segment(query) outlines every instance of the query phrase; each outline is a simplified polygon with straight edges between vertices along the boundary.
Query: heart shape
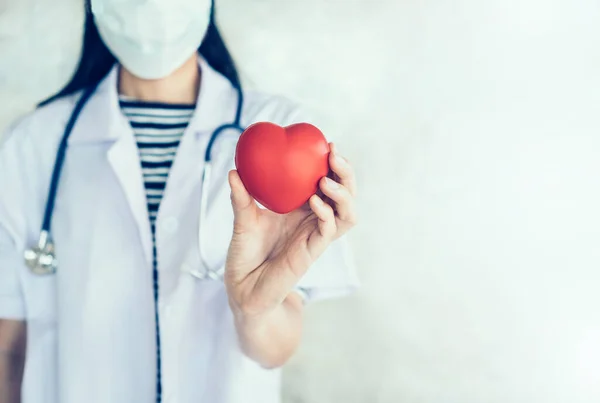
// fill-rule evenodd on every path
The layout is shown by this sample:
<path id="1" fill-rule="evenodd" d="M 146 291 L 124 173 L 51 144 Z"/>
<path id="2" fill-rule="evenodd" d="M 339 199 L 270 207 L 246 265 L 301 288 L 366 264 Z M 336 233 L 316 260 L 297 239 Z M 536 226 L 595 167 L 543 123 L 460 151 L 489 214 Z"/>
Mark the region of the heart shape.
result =
<path id="1" fill-rule="evenodd" d="M 261 122 L 249 126 L 242 134 L 237 144 L 235 160 L 236 168 L 248 192 L 261 204 L 270 210 L 283 215 L 300 207 L 308 201 L 311 196 L 317 192 L 319 180 L 329 172 L 329 144 L 320 130 L 311 124 L 301 123 L 285 127 L 266 122 Z"/>

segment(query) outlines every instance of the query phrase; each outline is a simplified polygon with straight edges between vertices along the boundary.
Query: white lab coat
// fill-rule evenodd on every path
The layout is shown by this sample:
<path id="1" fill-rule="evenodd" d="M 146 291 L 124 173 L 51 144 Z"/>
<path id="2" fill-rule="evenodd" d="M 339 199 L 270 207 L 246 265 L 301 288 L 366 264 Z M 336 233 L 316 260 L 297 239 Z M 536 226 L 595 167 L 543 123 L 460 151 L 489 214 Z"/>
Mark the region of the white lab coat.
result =
<path id="1" fill-rule="evenodd" d="M 23 388 L 23 403 L 123 403 L 155 401 L 156 370 L 155 317 L 152 275 L 152 242 L 140 164 L 134 135 L 118 106 L 117 67 L 106 77 L 84 109 L 71 136 L 52 223 L 52 233 L 56 244 L 59 267 L 56 275 L 36 276 L 23 265 L 23 251 L 37 241 L 58 143 L 78 96 L 72 96 L 36 110 L 13 127 L 4 137 L 0 155 L 0 318 L 27 320 L 27 355 Z M 198 241 L 198 223 L 204 151 L 211 133 L 217 126 L 234 120 L 237 94 L 228 81 L 199 58 L 202 72 L 198 109 L 182 139 L 157 220 L 157 240 L 163 401 L 186 403 L 274 403 L 280 400 L 280 370 L 265 370 L 245 356 L 239 348 L 223 282 L 196 280 L 188 271 L 201 268 Z M 238 132 L 225 132 L 215 144 L 207 220 L 203 223 L 205 258 L 214 269 L 223 265 L 232 229 L 232 213 L 226 176 L 233 167 Z M 344 239 L 333 244 L 301 281 L 300 286 L 308 291 L 309 300 L 336 296 L 352 291 L 357 284 Z M 284 125 L 305 120 L 294 106 L 282 99 L 246 91 L 242 120 L 244 127 L 257 121 L 269 121 Z"/>

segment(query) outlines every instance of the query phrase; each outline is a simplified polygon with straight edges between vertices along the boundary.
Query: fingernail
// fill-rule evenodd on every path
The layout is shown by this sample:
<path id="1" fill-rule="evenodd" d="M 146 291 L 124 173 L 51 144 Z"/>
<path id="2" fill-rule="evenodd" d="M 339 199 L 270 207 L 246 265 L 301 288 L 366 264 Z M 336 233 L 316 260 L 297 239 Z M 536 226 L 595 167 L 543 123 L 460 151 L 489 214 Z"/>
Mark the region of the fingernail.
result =
<path id="1" fill-rule="evenodd" d="M 331 188 L 332 189 L 337 189 L 341 186 L 338 183 L 329 178 L 326 178 L 326 180 L 327 186 Z"/>

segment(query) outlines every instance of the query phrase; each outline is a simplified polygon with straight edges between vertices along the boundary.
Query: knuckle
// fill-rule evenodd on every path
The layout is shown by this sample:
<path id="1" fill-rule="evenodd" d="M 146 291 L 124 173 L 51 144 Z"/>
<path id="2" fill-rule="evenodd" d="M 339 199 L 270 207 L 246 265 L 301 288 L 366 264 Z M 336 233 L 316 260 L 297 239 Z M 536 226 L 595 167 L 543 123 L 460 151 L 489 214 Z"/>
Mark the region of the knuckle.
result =
<path id="1" fill-rule="evenodd" d="M 334 220 L 328 224 L 325 229 L 325 236 L 330 239 L 334 238 L 338 230 L 337 225 Z"/>
<path id="2" fill-rule="evenodd" d="M 335 215 L 334 211 L 331 205 L 327 204 L 326 203 L 325 210 L 326 208 L 326 213 L 328 220 L 334 219 Z"/>
<path id="3" fill-rule="evenodd" d="M 355 227 L 358 223 L 357 215 L 356 214 L 353 210 L 350 210 L 344 213 L 340 218 L 345 224 L 348 228 Z"/>
<path id="4" fill-rule="evenodd" d="M 353 207 L 353 198 L 351 193 L 348 189 L 344 188 L 344 189 L 339 195 L 337 200 L 338 204 L 341 208 L 348 209 L 352 209 Z"/>
<path id="5" fill-rule="evenodd" d="M 352 203 L 353 199 L 353 197 L 351 189 L 347 187 L 344 187 L 344 193 L 343 191 L 344 197 L 348 203 Z"/>
<path id="6" fill-rule="evenodd" d="M 345 177 L 353 177 L 354 175 L 354 170 L 352 165 L 346 160 L 346 165 L 345 163 L 342 169 L 343 172 Z"/>
<path id="7" fill-rule="evenodd" d="M 239 237 L 241 237 L 245 235 L 249 232 L 248 226 L 245 225 L 237 220 L 234 220 L 233 229 L 233 234 L 234 238 L 239 239 Z"/>

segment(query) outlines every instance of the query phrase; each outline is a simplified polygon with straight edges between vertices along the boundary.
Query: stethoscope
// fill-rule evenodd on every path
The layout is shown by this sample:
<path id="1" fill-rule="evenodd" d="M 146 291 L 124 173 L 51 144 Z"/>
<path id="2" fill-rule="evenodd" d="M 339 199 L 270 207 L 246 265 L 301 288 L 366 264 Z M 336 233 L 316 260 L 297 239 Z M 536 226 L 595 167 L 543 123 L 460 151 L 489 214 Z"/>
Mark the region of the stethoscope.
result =
<path id="1" fill-rule="evenodd" d="M 37 244 L 24 252 L 25 263 L 32 272 L 37 275 L 48 275 L 56 273 L 58 265 L 58 261 L 56 257 L 55 248 L 50 229 L 61 173 L 65 160 L 68 140 L 79 117 L 86 103 L 95 92 L 97 85 L 87 88 L 78 101 L 66 125 L 57 153 L 53 170 L 39 239 Z M 208 194 L 210 183 L 212 164 L 211 152 L 214 145 L 219 136 L 226 130 L 235 130 L 241 133 L 245 130 L 240 125 L 243 102 L 243 92 L 240 86 L 236 86 L 238 94 L 237 108 L 235 118 L 232 123 L 224 124 L 215 129 L 211 135 L 205 153 L 202 180 L 200 212 L 199 219 L 198 240 L 200 248 L 199 254 L 201 262 L 204 267 L 204 271 L 193 269 L 189 273 L 196 278 L 203 280 L 207 279 L 218 280 L 223 278 L 224 266 L 214 271 L 203 257 L 202 225 L 206 219 L 207 213 Z"/>

